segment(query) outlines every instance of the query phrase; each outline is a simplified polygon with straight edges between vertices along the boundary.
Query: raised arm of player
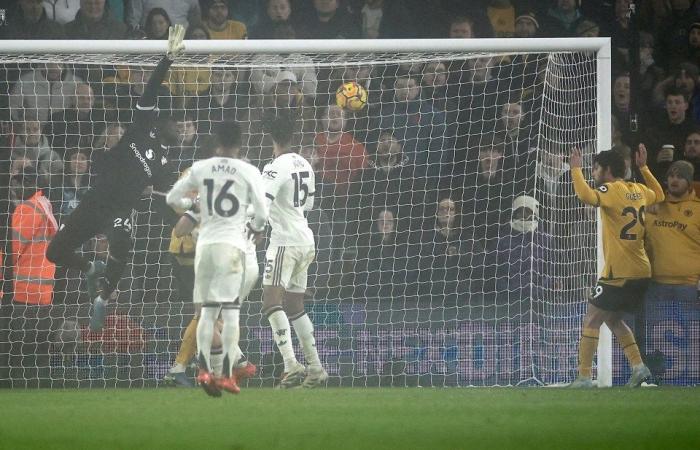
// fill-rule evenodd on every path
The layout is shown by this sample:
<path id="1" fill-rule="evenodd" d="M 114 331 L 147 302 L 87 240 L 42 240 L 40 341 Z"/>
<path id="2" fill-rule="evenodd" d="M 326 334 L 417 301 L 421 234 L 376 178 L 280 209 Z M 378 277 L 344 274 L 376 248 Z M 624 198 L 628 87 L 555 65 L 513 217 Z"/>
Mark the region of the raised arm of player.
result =
<path id="1" fill-rule="evenodd" d="M 168 49 L 166 54 L 157 65 L 147 83 L 143 93 L 137 102 L 136 109 L 139 111 L 154 111 L 157 102 L 158 90 L 176 56 L 182 53 L 184 46 L 183 42 L 185 30 L 182 25 L 178 24 L 169 28 Z M 140 118 L 136 116 L 134 122 L 139 123 L 135 120 Z M 148 117 L 143 117 L 140 119 L 145 119 Z M 148 115 L 152 117 L 153 113 Z"/>
<path id="2" fill-rule="evenodd" d="M 198 190 L 198 185 L 193 174 L 192 168 L 186 175 L 180 178 L 166 196 L 166 203 L 172 208 L 180 211 L 189 209 L 194 205 L 194 201 L 189 194 L 190 192 Z"/>
<path id="3" fill-rule="evenodd" d="M 582 170 L 582 157 L 580 149 L 574 148 L 572 151 L 569 162 L 571 169 L 571 174 L 573 182 L 574 190 L 577 196 L 583 203 L 597 207 L 600 206 L 600 201 L 599 196 L 596 191 L 589 186 L 584 177 Z"/>
<path id="4" fill-rule="evenodd" d="M 249 200 L 254 209 L 254 215 L 250 224 L 250 225 L 254 232 L 259 232 L 263 230 L 268 219 L 269 215 L 269 208 L 265 196 L 265 192 L 263 188 L 264 183 L 261 175 L 257 169 L 251 167 L 250 173 L 248 179 L 250 190 L 250 198 Z"/>
<path id="5" fill-rule="evenodd" d="M 647 163 L 647 150 L 644 144 L 639 144 L 639 148 L 636 157 L 636 163 L 648 189 L 646 193 L 647 199 L 649 205 L 657 203 L 663 202 L 665 198 L 663 188 L 648 168 Z"/>

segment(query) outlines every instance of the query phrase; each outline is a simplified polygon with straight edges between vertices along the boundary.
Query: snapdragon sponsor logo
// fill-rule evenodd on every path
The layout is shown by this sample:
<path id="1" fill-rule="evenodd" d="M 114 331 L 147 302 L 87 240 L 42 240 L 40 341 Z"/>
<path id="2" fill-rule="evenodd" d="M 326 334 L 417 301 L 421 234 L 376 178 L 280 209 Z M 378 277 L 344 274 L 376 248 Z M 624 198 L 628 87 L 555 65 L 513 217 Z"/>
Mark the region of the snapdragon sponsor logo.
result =
<path id="1" fill-rule="evenodd" d="M 145 172 L 150 179 L 152 176 L 152 172 L 146 160 L 141 154 L 137 148 L 135 143 L 130 143 L 130 147 L 136 157 L 140 162 L 142 165 Z"/>

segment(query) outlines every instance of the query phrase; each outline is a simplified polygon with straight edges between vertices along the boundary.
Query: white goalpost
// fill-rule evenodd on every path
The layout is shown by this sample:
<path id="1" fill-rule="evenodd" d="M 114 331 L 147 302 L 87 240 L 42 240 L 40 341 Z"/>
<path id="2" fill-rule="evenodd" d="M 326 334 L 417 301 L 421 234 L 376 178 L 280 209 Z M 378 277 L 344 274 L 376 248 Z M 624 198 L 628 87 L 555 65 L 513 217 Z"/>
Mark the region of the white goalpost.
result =
<path id="1" fill-rule="evenodd" d="M 583 149 L 585 174 L 595 153 L 611 147 L 611 83 L 610 40 L 606 38 L 283 41 L 187 41 L 184 55 L 173 64 L 159 98 L 159 109 L 177 121 L 182 144 L 170 148 L 169 167 L 173 177 L 207 152 L 212 123 L 236 120 L 243 130 L 246 159 L 261 168 L 272 157 L 271 144 L 261 125 L 266 110 L 291 108 L 299 119 L 293 145 L 316 167 L 317 202 L 308 219 L 317 241 L 317 257 L 310 274 L 306 308 L 315 328 L 317 346 L 331 386 L 446 386 L 551 385 L 571 381 L 576 375 L 578 339 L 587 296 L 603 264 L 599 216 L 574 198 L 567 162 L 572 147 Z M 146 195 L 133 215 L 133 255 L 102 333 L 87 330 L 89 301 L 81 274 L 57 269 L 53 305 L 35 306 L 5 301 L 0 310 L 0 387 L 158 387 L 176 355 L 182 333 L 194 310 L 178 289 L 183 269 L 169 249 L 173 216 L 156 198 Z M 131 122 L 131 111 L 150 72 L 166 49 L 166 41 L 3 41 L 0 50 L 0 75 L 9 93 L 0 97 L 0 118 L 8 151 L 0 153 L 0 176 L 8 180 L 25 163 L 35 164 L 46 180 L 45 190 L 59 223 L 68 215 L 99 171 L 100 157 Z M 281 361 L 261 311 L 259 284 L 241 309 L 241 348 L 261 370 L 247 386 L 271 386 L 281 372 Z M 613 386 L 612 335 L 603 325 L 594 369 L 599 387 Z M 368 92 L 367 106 L 357 112 L 335 106 L 336 88 L 353 80 Z M 80 249 L 92 258 L 105 258 L 109 251 L 104 238 L 97 238 Z M 10 205 L 3 214 L 9 230 L 4 250 L 11 250 Z"/>

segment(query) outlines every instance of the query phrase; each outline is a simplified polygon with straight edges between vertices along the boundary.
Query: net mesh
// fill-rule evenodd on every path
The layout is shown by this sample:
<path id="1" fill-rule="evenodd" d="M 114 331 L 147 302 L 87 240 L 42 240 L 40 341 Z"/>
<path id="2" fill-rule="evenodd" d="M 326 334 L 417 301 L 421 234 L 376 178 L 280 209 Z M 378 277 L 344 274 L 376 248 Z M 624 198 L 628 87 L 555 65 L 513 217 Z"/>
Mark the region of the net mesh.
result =
<path id="1" fill-rule="evenodd" d="M 188 55 L 172 67 L 159 99 L 159 108 L 175 116 L 183 142 L 169 150 L 173 177 L 207 153 L 207 136 L 214 122 L 233 119 L 243 126 L 245 157 L 260 168 L 272 157 L 271 140 L 262 133 L 261 119 L 266 108 L 296 109 L 299 122 L 294 144 L 317 170 L 317 203 L 308 218 L 317 241 L 317 256 L 310 273 L 306 307 L 316 329 L 317 348 L 334 386 L 449 386 L 551 383 L 572 379 L 576 368 L 576 349 L 586 290 L 595 280 L 595 213 L 575 202 L 565 157 L 573 146 L 580 146 L 589 160 L 596 150 L 596 55 L 585 53 L 483 53 L 225 55 Z M 100 334 L 87 330 L 89 301 L 81 274 L 57 268 L 52 305 L 36 306 L 11 302 L 12 245 L 7 238 L 5 299 L 0 316 L 0 384 L 14 386 L 157 386 L 171 365 L 194 307 L 177 288 L 189 269 L 178 264 L 169 249 L 173 216 L 146 194 L 132 216 L 134 246 L 128 271 L 119 286 L 119 298 Z M 8 178 L 26 161 L 34 161 L 51 182 L 46 192 L 59 223 L 73 210 L 95 176 L 92 169 L 130 123 L 131 111 L 158 57 L 127 55 L 3 55 L 2 72 L 9 95 L 0 97 L 5 142 L 2 156 L 2 175 Z M 248 385 L 269 386 L 284 369 L 261 309 L 259 285 L 241 309 L 241 349 L 261 369 Z M 368 91 L 368 105 L 360 111 L 341 110 L 335 106 L 335 90 L 345 81 L 355 81 Z M 82 252 L 103 260 L 110 250 L 103 236 L 84 244 Z M 10 201 L 2 212 L 8 222 Z"/>

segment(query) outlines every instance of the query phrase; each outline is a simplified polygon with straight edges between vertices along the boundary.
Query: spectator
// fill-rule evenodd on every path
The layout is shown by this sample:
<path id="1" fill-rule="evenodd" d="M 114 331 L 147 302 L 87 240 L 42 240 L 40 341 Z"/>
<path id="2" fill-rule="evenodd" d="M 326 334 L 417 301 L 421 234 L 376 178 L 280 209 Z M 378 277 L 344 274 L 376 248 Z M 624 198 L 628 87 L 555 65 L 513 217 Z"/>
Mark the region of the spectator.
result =
<path id="1" fill-rule="evenodd" d="M 243 112 L 243 106 L 242 102 L 246 100 L 246 95 L 237 96 L 236 93 L 240 72 L 234 69 L 226 68 L 217 68 L 212 70 L 210 82 L 207 90 L 196 98 L 195 109 L 197 113 L 197 118 L 199 131 L 204 134 L 210 134 L 212 124 L 216 122 L 227 122 L 240 120 L 244 117 Z"/>
<path id="2" fill-rule="evenodd" d="M 646 294 L 647 300 L 661 303 L 681 301 L 689 306 L 697 304 L 697 287 L 700 274 L 700 218 L 700 201 L 693 190 L 694 167 L 686 161 L 676 161 L 670 167 L 666 177 L 666 197 L 665 201 L 647 210 L 645 241 L 652 270 L 652 280 Z"/>
<path id="3" fill-rule="evenodd" d="M 528 13 L 518 16 L 515 21 L 514 30 L 514 37 L 521 38 L 533 38 L 539 36 L 539 28 L 540 26 L 535 13 L 533 12 L 528 12 Z"/>
<path id="4" fill-rule="evenodd" d="M 614 0 L 614 19 L 611 30 L 605 35 L 610 35 L 612 48 L 622 53 L 627 58 L 629 54 L 629 45 L 631 41 L 630 18 L 630 0 Z M 581 34 L 578 35 L 583 37 Z"/>
<path id="5" fill-rule="evenodd" d="M 409 159 L 403 152 L 401 141 L 389 131 L 384 131 L 379 135 L 375 158 L 352 180 L 348 202 L 349 229 L 347 234 L 357 236 L 366 233 L 370 230 L 372 218 L 369 214 L 373 209 L 391 206 L 395 211 L 398 218 L 403 220 L 397 225 L 400 232 L 408 231 L 411 219 L 415 219 L 415 228 L 420 228 L 428 195 L 431 184 L 425 177 L 425 167 L 417 167 L 409 163 Z"/>
<path id="6" fill-rule="evenodd" d="M 575 37 L 581 37 L 585 38 L 600 37 L 600 29 L 599 25 L 591 20 L 586 19 L 579 22 L 575 29 Z M 623 50 L 622 48 L 617 50 Z"/>
<path id="7" fill-rule="evenodd" d="M 491 25 L 494 31 L 494 37 L 512 37 L 514 32 L 516 12 L 512 0 L 488 0 L 487 13 Z"/>
<path id="8" fill-rule="evenodd" d="M 528 301 L 535 295 L 532 290 L 541 289 L 548 280 L 544 279 L 547 273 L 544 269 L 544 264 L 556 262 L 550 257 L 546 258 L 545 251 L 552 248 L 552 244 L 540 226 L 539 203 L 532 196 L 522 195 L 513 200 L 511 222 L 501 228 L 496 249 L 496 290 L 499 294 L 499 304 L 511 304 L 516 303 L 515 299 L 525 300 L 525 305 L 521 306 L 525 311 L 530 308 Z"/>
<path id="9" fill-rule="evenodd" d="M 43 5 L 48 18 L 62 25 L 65 25 L 75 19 L 80 7 L 81 0 L 44 0 Z"/>
<path id="10" fill-rule="evenodd" d="M 105 122 L 105 115 L 103 111 L 94 108 L 94 95 L 91 86 L 86 83 L 77 83 L 74 104 L 74 108 L 58 112 L 52 115 L 51 120 L 46 126 L 46 133 L 51 141 L 51 148 L 63 157 L 67 149 L 74 148 L 88 149 L 93 147 L 95 137 L 101 132 Z"/>
<path id="11" fill-rule="evenodd" d="M 183 116 L 178 118 L 177 123 L 177 129 L 180 139 L 179 147 L 172 147 L 169 151 L 169 158 L 179 164 L 177 168 L 177 173 L 181 173 L 192 165 L 196 160 L 201 159 L 201 155 L 198 155 L 199 137 L 197 127 L 196 114 L 193 112 L 186 112 Z"/>
<path id="12" fill-rule="evenodd" d="M 255 26 L 250 31 L 250 37 L 254 39 L 273 39 L 271 32 L 275 26 L 282 24 L 290 24 L 290 17 L 292 12 L 290 0 L 266 0 L 265 5 L 265 14 Z"/>
<path id="13" fill-rule="evenodd" d="M 449 27 L 448 37 L 451 38 L 471 39 L 477 37 L 474 30 L 475 26 L 474 22 L 471 18 L 464 16 L 458 16 L 453 18 L 450 22 Z"/>
<path id="14" fill-rule="evenodd" d="M 354 269 L 355 277 L 353 284 L 355 288 L 355 297 L 359 299 L 393 299 L 404 294 L 406 278 L 407 258 L 407 242 L 397 235 L 397 220 L 394 212 L 390 209 L 378 209 L 373 218 L 373 225 L 370 233 L 363 236 L 358 244 L 356 265 Z"/>
<path id="15" fill-rule="evenodd" d="M 247 30 L 245 24 L 229 19 L 229 8 L 227 2 L 223 0 L 208 0 L 204 3 L 203 10 L 203 24 L 208 31 L 211 39 L 247 39 Z"/>
<path id="16" fill-rule="evenodd" d="M 369 39 L 375 39 L 379 37 L 382 20 L 384 13 L 384 0 L 365 0 L 364 4 L 360 12 L 361 18 L 362 38 Z"/>
<path id="17" fill-rule="evenodd" d="M 578 7 L 578 0 L 556 0 L 554 6 L 548 10 L 546 20 L 546 35 L 554 37 L 570 37 L 575 35 L 576 28 L 583 19 L 582 15 Z"/>
<path id="18" fill-rule="evenodd" d="M 318 79 L 314 62 L 309 56 L 294 53 L 283 57 L 274 55 L 260 55 L 254 58 L 255 62 L 266 66 L 251 69 L 250 78 L 251 87 L 259 94 L 268 94 L 276 83 L 286 80 L 298 84 L 304 95 L 309 101 L 315 97 L 318 89 Z M 272 39 L 295 39 L 295 30 L 289 23 L 280 23 L 273 26 L 269 33 Z"/>
<path id="19" fill-rule="evenodd" d="M 622 133 L 624 141 L 630 141 L 632 137 L 631 137 L 629 129 L 630 111 L 630 98 L 631 94 L 630 89 L 630 77 L 628 72 L 623 72 L 614 77 L 613 81 L 612 92 L 613 98 L 612 113 L 622 126 Z"/>
<path id="20" fill-rule="evenodd" d="M 148 13 L 155 8 L 160 8 L 164 9 L 173 24 L 181 24 L 186 28 L 191 24 L 198 24 L 201 20 L 201 16 L 199 4 L 198 0 L 130 0 L 126 16 L 126 23 L 133 29 L 137 29 L 145 27 Z"/>
<path id="21" fill-rule="evenodd" d="M 158 40 L 168 40 L 169 29 L 172 24 L 167 12 L 161 8 L 152 8 L 147 16 L 144 28 L 147 39 Z"/>
<path id="22" fill-rule="evenodd" d="M 313 0 L 314 11 L 303 21 L 303 27 L 299 34 L 300 37 L 306 39 L 352 39 L 360 37 L 360 28 L 353 15 L 339 9 L 340 0 Z"/>
<path id="23" fill-rule="evenodd" d="M 684 147 L 683 159 L 689 162 L 694 166 L 695 170 L 694 169 L 695 182 L 700 182 L 700 130 L 695 129 L 687 136 Z"/>
<path id="24" fill-rule="evenodd" d="M 64 39 L 64 34 L 63 27 L 59 24 L 49 19 L 43 7 L 41 0 L 19 0 L 20 14 L 12 16 L 12 20 L 7 25 L 0 27 L 0 38 L 5 39 Z"/>
<path id="25" fill-rule="evenodd" d="M 105 6 L 105 0 L 81 0 L 80 8 L 74 20 L 65 26 L 66 35 L 68 39 L 102 40 L 117 39 L 125 39 L 127 34 L 127 28 L 125 24 L 117 20 Z"/>
<path id="26" fill-rule="evenodd" d="M 461 225 L 461 211 L 456 201 L 449 197 L 441 197 L 438 203 L 433 227 L 414 233 L 410 241 L 408 254 L 409 258 L 407 278 L 409 282 L 417 277 L 419 287 L 418 292 L 420 298 L 435 305 L 450 304 L 468 304 L 468 299 L 464 298 L 470 291 L 469 280 L 483 278 L 473 274 L 473 269 L 483 267 L 483 261 L 479 261 L 477 255 L 483 256 L 483 249 L 479 249 L 477 242 L 465 238 Z M 417 269 L 418 273 L 411 273 Z"/>
<path id="27" fill-rule="evenodd" d="M 207 40 L 211 39 L 209 32 L 206 27 L 201 24 L 192 24 L 187 28 L 185 36 L 185 40 Z"/>
<path id="28" fill-rule="evenodd" d="M 69 152 L 67 166 L 63 186 L 59 213 L 62 218 L 64 218 L 71 214 L 89 188 L 89 181 L 90 167 L 88 155 L 79 149 L 74 149 Z"/>
<path id="29" fill-rule="evenodd" d="M 688 103 L 683 94 L 678 88 L 672 87 L 666 91 L 666 98 L 665 115 L 654 123 L 647 131 L 646 143 L 649 150 L 649 164 L 652 171 L 658 178 L 662 177 L 672 162 L 679 159 L 681 155 L 681 150 L 684 146 L 686 137 L 694 128 L 693 122 L 687 113 Z M 671 145 L 675 148 L 672 153 L 661 151 L 663 145 Z"/>
<path id="30" fill-rule="evenodd" d="M 63 160 L 56 152 L 52 150 L 47 139 L 41 132 L 41 122 L 34 120 L 29 120 L 21 123 L 19 127 L 19 132 L 15 137 L 15 145 L 12 151 L 12 160 L 22 159 L 23 160 L 28 160 L 31 165 L 36 167 L 40 175 L 48 182 L 49 189 L 47 189 L 50 198 L 54 199 L 54 191 L 60 187 L 60 183 L 63 173 Z"/>
<path id="31" fill-rule="evenodd" d="M 12 253 L 14 280 L 14 302 L 29 305 L 48 305 L 52 303 L 55 265 L 47 260 L 45 254 L 48 243 L 58 230 L 58 226 L 53 214 L 51 204 L 41 191 L 42 177 L 36 166 L 26 164 L 12 179 L 12 184 L 17 198 L 21 199 L 12 216 L 12 228 L 13 234 Z"/>
<path id="32" fill-rule="evenodd" d="M 37 118 L 42 122 L 47 122 L 52 114 L 73 106 L 76 82 L 83 81 L 60 63 L 45 63 L 23 74 L 11 89 L 9 102 L 12 120 L 22 121 L 26 118 Z"/>
<path id="33" fill-rule="evenodd" d="M 320 197 L 325 200 L 330 196 L 331 200 L 324 209 L 329 208 L 342 209 L 342 205 L 346 203 L 346 196 L 348 192 L 350 180 L 357 176 L 358 172 L 367 166 L 366 154 L 364 146 L 355 140 L 352 134 L 344 130 L 346 123 L 344 110 L 336 105 L 331 105 L 324 110 L 321 119 L 321 127 L 324 131 L 315 136 L 315 149 L 321 166 L 321 177 L 324 183 L 324 194 Z"/>

